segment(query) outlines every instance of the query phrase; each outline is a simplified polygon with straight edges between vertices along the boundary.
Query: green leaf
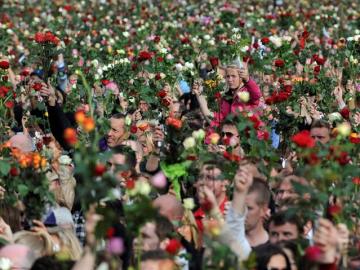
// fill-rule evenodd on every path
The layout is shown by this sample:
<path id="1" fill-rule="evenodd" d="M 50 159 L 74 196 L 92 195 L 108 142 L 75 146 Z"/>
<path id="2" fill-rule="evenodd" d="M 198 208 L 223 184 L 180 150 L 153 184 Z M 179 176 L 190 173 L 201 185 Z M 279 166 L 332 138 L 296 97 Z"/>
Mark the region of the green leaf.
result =
<path id="1" fill-rule="evenodd" d="M 2 175 L 7 175 L 9 172 L 11 167 L 9 163 L 8 162 L 4 160 L 0 160 L 0 171 Z"/>
<path id="2" fill-rule="evenodd" d="M 19 184 L 18 187 L 18 191 L 21 197 L 23 197 L 27 195 L 29 191 L 29 189 L 27 185 L 23 184 Z"/>

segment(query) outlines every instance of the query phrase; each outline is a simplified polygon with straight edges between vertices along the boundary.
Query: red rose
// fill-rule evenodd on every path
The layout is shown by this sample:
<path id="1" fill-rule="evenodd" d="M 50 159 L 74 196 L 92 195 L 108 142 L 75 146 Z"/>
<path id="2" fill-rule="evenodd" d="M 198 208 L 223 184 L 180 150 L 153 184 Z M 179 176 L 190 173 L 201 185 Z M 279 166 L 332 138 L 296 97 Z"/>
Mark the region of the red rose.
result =
<path id="1" fill-rule="evenodd" d="M 115 228 L 111 227 L 107 229 L 106 233 L 106 237 L 108 238 L 112 238 L 114 236 L 115 232 Z"/>
<path id="2" fill-rule="evenodd" d="M 268 131 L 257 130 L 257 137 L 259 140 L 263 140 L 267 141 L 268 140 L 270 136 Z"/>
<path id="3" fill-rule="evenodd" d="M 329 216 L 333 218 L 333 217 L 337 216 L 341 213 L 342 209 L 342 207 L 336 204 L 331 204 L 333 205 L 328 206 L 327 212 Z"/>
<path id="4" fill-rule="evenodd" d="M 305 256 L 307 260 L 312 261 L 317 261 L 321 255 L 322 253 L 321 248 L 317 246 L 310 246 L 306 248 L 305 252 Z"/>
<path id="5" fill-rule="evenodd" d="M 308 130 L 304 130 L 292 136 L 291 139 L 297 146 L 304 148 L 311 148 L 315 146 L 315 140 L 310 136 L 310 132 Z"/>
<path id="6" fill-rule="evenodd" d="M 258 49 L 259 47 L 259 45 L 256 41 L 253 45 L 253 48 Z"/>
<path id="7" fill-rule="evenodd" d="M 45 34 L 40 32 L 36 33 L 34 38 L 37 43 L 45 43 L 46 41 Z"/>
<path id="8" fill-rule="evenodd" d="M 96 176 L 102 176 L 106 171 L 107 170 L 106 165 L 105 165 L 101 163 L 98 164 L 97 163 L 94 169 L 93 174 Z"/>
<path id="9" fill-rule="evenodd" d="M 354 185 L 359 185 L 360 187 L 360 177 L 353 177 L 352 179 L 352 183 L 356 184 Z"/>
<path id="10" fill-rule="evenodd" d="M 319 164 L 321 160 L 319 158 L 316 154 L 317 153 L 312 153 L 307 157 L 306 158 L 306 162 L 311 165 L 314 165 Z"/>
<path id="11" fill-rule="evenodd" d="M 164 98 L 164 99 L 161 100 L 161 104 L 166 107 L 169 107 L 171 103 L 170 100 Z"/>
<path id="12" fill-rule="evenodd" d="M 326 59 L 318 56 L 318 57 L 315 58 L 316 63 L 319 65 L 324 65 L 324 64 L 326 61 Z"/>
<path id="13" fill-rule="evenodd" d="M 340 112 L 340 113 L 344 119 L 349 119 L 350 115 L 350 111 L 348 107 L 344 107 Z"/>
<path id="14" fill-rule="evenodd" d="M 20 174 L 19 170 L 15 167 L 12 167 L 9 172 L 9 174 L 13 177 L 15 177 L 19 175 Z"/>
<path id="15" fill-rule="evenodd" d="M 0 61 L 0 68 L 3 69 L 8 69 L 10 65 L 8 61 L 2 60 L 4 61 Z"/>
<path id="16" fill-rule="evenodd" d="M 167 92 L 164 90 L 160 90 L 157 94 L 158 97 L 163 98 L 167 96 Z"/>
<path id="17" fill-rule="evenodd" d="M 184 44 L 189 44 L 190 43 L 190 39 L 187 37 L 185 37 L 181 39 L 181 43 Z"/>
<path id="18" fill-rule="evenodd" d="M 110 83 L 110 80 L 104 79 L 102 80 L 101 81 L 102 85 L 106 86 L 106 85 Z"/>
<path id="19" fill-rule="evenodd" d="M 174 255 L 176 255 L 179 251 L 182 246 L 180 242 L 176 239 L 170 239 L 168 245 L 166 246 L 166 250 L 169 254 Z"/>
<path id="20" fill-rule="evenodd" d="M 209 59 L 211 64 L 213 68 L 216 68 L 219 64 L 219 59 L 216 57 L 210 57 Z"/>
<path id="21" fill-rule="evenodd" d="M 349 137 L 350 142 L 354 144 L 360 144 L 360 135 L 356 133 L 351 133 Z"/>
<path id="22" fill-rule="evenodd" d="M 221 93 L 220 92 L 216 92 L 214 95 L 214 97 L 218 100 L 222 99 L 221 98 Z"/>
<path id="23" fill-rule="evenodd" d="M 0 86 L 0 97 L 4 97 L 10 90 L 8 87 L 4 86 Z"/>
<path id="24" fill-rule="evenodd" d="M 9 100 L 5 102 L 5 107 L 9 109 L 12 109 L 14 106 L 14 102 L 10 100 Z"/>
<path id="25" fill-rule="evenodd" d="M 37 82 L 33 84 L 32 87 L 35 91 L 40 91 L 42 89 L 43 85 L 41 83 Z"/>
<path id="26" fill-rule="evenodd" d="M 262 44 L 264 44 L 264 45 L 269 43 L 270 41 L 271 40 L 267 37 L 263 37 L 261 40 Z"/>
<path id="27" fill-rule="evenodd" d="M 130 128 L 130 132 L 134 134 L 137 133 L 137 126 L 136 125 L 132 125 Z"/>
<path id="28" fill-rule="evenodd" d="M 139 61 L 143 61 L 150 60 L 152 57 L 151 53 L 147 51 L 141 51 L 139 54 L 138 59 Z"/>
<path id="29" fill-rule="evenodd" d="M 253 124 L 254 129 L 258 129 L 260 127 L 261 123 L 261 122 L 257 116 L 253 115 L 249 117 L 249 119 Z"/>
<path id="30" fill-rule="evenodd" d="M 265 102 L 267 105 L 271 105 L 274 104 L 274 98 L 272 97 L 270 97 L 266 99 Z"/>
<path id="31" fill-rule="evenodd" d="M 284 67 L 285 63 L 282 59 L 277 59 L 277 61 L 276 59 L 274 63 L 276 67 L 281 67 L 279 68 Z"/>
<path id="32" fill-rule="evenodd" d="M 321 69 L 319 65 L 318 65 L 314 67 L 314 73 L 317 74 L 319 73 Z"/>
<path id="33" fill-rule="evenodd" d="M 349 163 L 351 159 L 350 158 L 348 155 L 348 153 L 343 151 L 344 152 L 341 152 L 339 156 L 336 159 L 339 164 L 343 166 Z"/>
<path id="34" fill-rule="evenodd" d="M 157 62 L 159 62 L 159 63 L 164 61 L 163 57 L 160 56 L 156 58 Z"/>
<path id="35" fill-rule="evenodd" d="M 158 72 L 155 76 L 155 80 L 161 80 L 161 76 Z"/>
<path id="36" fill-rule="evenodd" d="M 161 39 L 160 36 L 155 36 L 154 41 L 155 43 L 159 43 Z"/>
<path id="37" fill-rule="evenodd" d="M 130 178 L 126 180 L 126 189 L 129 189 L 130 190 L 134 188 L 135 186 L 135 181 L 131 178 Z"/>

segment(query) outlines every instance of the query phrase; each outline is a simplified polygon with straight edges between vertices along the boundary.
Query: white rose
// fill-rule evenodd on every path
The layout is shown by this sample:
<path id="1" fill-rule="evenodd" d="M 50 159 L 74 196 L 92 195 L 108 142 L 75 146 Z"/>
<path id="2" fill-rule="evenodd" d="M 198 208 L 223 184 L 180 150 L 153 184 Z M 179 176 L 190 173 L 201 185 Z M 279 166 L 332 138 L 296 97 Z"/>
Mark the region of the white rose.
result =
<path id="1" fill-rule="evenodd" d="M 193 69 L 194 68 L 194 64 L 189 62 L 186 62 L 185 65 L 185 67 L 189 69 Z"/>
<path id="2" fill-rule="evenodd" d="M 269 38 L 272 43 L 277 47 L 281 47 L 282 46 L 282 42 L 281 38 L 280 38 L 276 36 L 272 36 Z"/>
<path id="3" fill-rule="evenodd" d="M 67 155 L 62 155 L 59 159 L 59 163 L 63 165 L 70 165 L 72 163 L 72 159 Z"/>
<path id="4" fill-rule="evenodd" d="M 130 35 L 130 33 L 128 32 L 123 32 L 122 35 L 126 38 L 128 38 Z"/>
<path id="5" fill-rule="evenodd" d="M 193 198 L 187 198 L 183 200 L 183 204 L 185 209 L 192 210 L 195 206 L 195 204 Z"/>
<path id="6" fill-rule="evenodd" d="M 5 270 L 10 270 L 12 266 L 11 260 L 7 258 L 0 258 L 0 269 Z"/>
<path id="7" fill-rule="evenodd" d="M 194 147 L 195 147 L 196 143 L 194 138 L 193 137 L 189 137 L 185 139 L 183 143 L 184 148 L 186 149 L 190 149 Z"/>
<path id="8" fill-rule="evenodd" d="M 250 46 L 245 46 L 241 48 L 241 51 L 244 52 L 248 51 L 249 47 Z"/>
<path id="9" fill-rule="evenodd" d="M 202 37 L 206 40 L 209 40 L 211 38 L 210 35 L 204 35 L 204 37 Z"/>
<path id="10" fill-rule="evenodd" d="M 351 127 L 349 123 L 348 122 L 344 122 L 342 123 L 338 125 L 337 124 L 337 129 L 340 135 L 344 136 L 342 137 L 348 137 L 346 136 L 350 135 L 351 131 Z"/>
<path id="11" fill-rule="evenodd" d="M 205 131 L 202 129 L 200 129 L 196 131 L 193 131 L 192 136 L 193 137 L 198 140 L 200 141 L 204 139 L 205 137 Z"/>
<path id="12" fill-rule="evenodd" d="M 215 45 L 215 41 L 216 40 L 212 39 L 208 42 L 211 46 L 214 46 Z"/>
<path id="13" fill-rule="evenodd" d="M 180 63 L 176 63 L 178 64 L 175 64 L 175 67 L 177 71 L 182 71 L 183 67 Z"/>
<path id="14" fill-rule="evenodd" d="M 135 191 L 138 191 L 136 192 L 142 195 L 146 195 L 145 196 L 149 194 L 151 190 L 151 186 L 150 185 L 147 181 L 141 180 L 140 180 L 136 182 L 135 187 Z"/>
<path id="15" fill-rule="evenodd" d="M 342 120 L 342 117 L 340 113 L 338 112 L 334 112 L 330 114 L 329 113 L 328 117 L 331 122 L 338 121 L 338 120 Z"/>
<path id="16" fill-rule="evenodd" d="M 250 96 L 249 92 L 245 91 L 242 91 L 237 94 L 239 98 L 242 102 L 247 103 L 249 101 L 250 97 Z"/>

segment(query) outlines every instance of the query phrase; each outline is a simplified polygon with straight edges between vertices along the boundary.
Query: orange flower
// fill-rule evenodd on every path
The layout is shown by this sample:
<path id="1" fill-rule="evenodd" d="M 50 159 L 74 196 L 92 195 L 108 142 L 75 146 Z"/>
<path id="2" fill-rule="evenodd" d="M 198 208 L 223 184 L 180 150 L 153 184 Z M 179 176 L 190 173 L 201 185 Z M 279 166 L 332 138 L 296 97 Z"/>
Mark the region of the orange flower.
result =
<path id="1" fill-rule="evenodd" d="M 95 121 L 90 117 L 86 117 L 83 121 L 82 125 L 85 132 L 92 132 L 90 131 L 94 130 L 95 126 Z"/>
<path id="2" fill-rule="evenodd" d="M 64 132 L 64 138 L 66 142 L 70 145 L 74 146 L 77 142 L 78 138 L 77 140 L 77 134 L 75 130 L 76 129 L 70 128 L 66 128 Z"/>
<path id="3" fill-rule="evenodd" d="M 142 122 L 137 125 L 137 126 L 140 130 L 144 132 L 149 128 L 149 124 L 146 122 Z"/>
<path id="4" fill-rule="evenodd" d="M 166 124 L 170 126 L 172 126 L 177 129 L 181 129 L 182 125 L 182 121 L 179 119 L 174 118 L 172 117 L 168 117 L 166 121 Z"/>
<path id="5" fill-rule="evenodd" d="M 85 111 L 79 110 L 75 113 L 75 119 L 78 124 L 82 124 L 84 121 L 86 117 L 84 112 Z"/>

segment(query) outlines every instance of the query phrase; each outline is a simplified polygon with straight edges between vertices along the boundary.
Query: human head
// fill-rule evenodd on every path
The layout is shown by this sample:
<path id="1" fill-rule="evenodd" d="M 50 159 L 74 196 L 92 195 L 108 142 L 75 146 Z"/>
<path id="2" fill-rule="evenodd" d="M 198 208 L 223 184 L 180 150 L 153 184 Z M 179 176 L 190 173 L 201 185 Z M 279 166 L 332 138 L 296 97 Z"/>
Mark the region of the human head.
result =
<path id="1" fill-rule="evenodd" d="M 241 79 L 239 75 L 239 69 L 238 67 L 234 65 L 231 65 L 227 67 L 225 71 L 227 86 L 228 84 L 229 89 L 234 90 L 238 89 L 241 85 Z"/>
<path id="2" fill-rule="evenodd" d="M 134 172 L 137 163 L 136 156 L 135 152 L 128 146 L 122 145 L 118 145 L 112 149 L 113 154 L 109 161 L 108 162 L 111 167 L 111 169 L 114 173 L 116 170 L 116 166 L 121 166 L 123 167 L 119 169 L 121 170 L 125 170 L 129 171 Z"/>
<path id="3" fill-rule="evenodd" d="M 269 244 L 264 244 L 254 249 L 254 250 L 256 257 L 257 270 L 269 270 L 273 269 L 284 270 L 291 270 L 290 262 L 285 253 L 281 248 L 275 245 Z"/>
<path id="4" fill-rule="evenodd" d="M 10 260 L 13 269 L 30 269 L 36 259 L 36 256 L 32 249 L 25 245 L 19 244 L 9 244 L 11 245 L 7 245 L 1 249 L 0 250 L 0 258 L 6 258 Z"/>
<path id="5" fill-rule="evenodd" d="M 146 101 L 142 100 L 140 100 L 139 104 L 139 108 L 141 112 L 147 112 L 149 109 L 149 105 Z"/>
<path id="6" fill-rule="evenodd" d="M 52 245 L 51 238 L 46 234 L 37 232 L 25 231 L 20 231 L 16 233 L 15 233 L 13 237 L 13 242 L 16 244 L 21 244 L 26 246 L 30 248 L 35 254 L 36 258 L 39 258 L 46 255 L 51 255 L 52 253 Z"/>
<path id="7" fill-rule="evenodd" d="M 158 249 L 159 250 L 154 250 L 148 251 L 143 253 L 141 257 L 141 267 L 139 267 L 143 270 L 173 270 L 177 269 L 176 266 L 175 262 L 173 260 L 165 251 Z"/>
<path id="8" fill-rule="evenodd" d="M 164 245 L 173 232 L 174 228 L 171 222 L 167 218 L 160 216 L 158 216 L 155 221 L 148 222 L 143 225 L 140 229 L 140 236 L 136 237 L 133 242 L 135 251 L 147 251 L 154 250 L 162 248 L 165 249 Z"/>
<path id="9" fill-rule="evenodd" d="M 271 216 L 269 222 L 269 239 L 272 244 L 276 244 L 282 241 L 294 240 L 300 238 L 303 233 L 303 225 L 299 217 L 294 214 L 291 214 L 287 212 L 278 212 Z"/>
<path id="10" fill-rule="evenodd" d="M 322 120 L 316 120 L 318 121 L 314 121 L 312 125 L 311 124 L 310 134 L 313 139 L 317 142 L 320 142 L 321 144 L 325 144 L 329 142 L 330 140 L 331 129 L 330 124 Z"/>
<path id="11" fill-rule="evenodd" d="M 199 178 L 197 184 L 198 192 L 200 191 L 203 186 L 205 186 L 209 188 L 214 194 L 217 200 L 220 200 L 225 198 L 226 194 L 226 188 L 228 184 L 228 180 L 224 179 L 222 179 L 222 175 L 221 162 L 225 162 L 222 158 L 217 160 L 211 160 L 205 163 L 202 167 L 199 174 Z"/>
<path id="12" fill-rule="evenodd" d="M 176 196 L 168 194 L 164 194 L 166 195 L 162 195 L 155 199 L 153 203 L 154 207 L 159 209 L 159 213 L 167 218 L 171 221 L 180 221 L 182 218 L 184 210 L 182 205 L 180 201 L 176 198 Z"/>
<path id="13" fill-rule="evenodd" d="M 107 134 L 106 141 L 107 139 L 107 145 L 111 148 L 121 144 L 122 142 L 128 138 L 129 134 L 126 130 L 125 125 L 125 120 L 126 116 L 124 114 L 118 113 L 113 115 L 110 119 L 110 129 Z"/>
<path id="14" fill-rule="evenodd" d="M 254 177 L 253 182 L 249 189 L 248 193 L 245 200 L 248 211 L 246 218 L 245 224 L 245 228 L 247 232 L 254 230 L 258 228 L 263 227 L 263 223 L 269 209 L 269 205 L 271 196 L 270 190 L 266 182 L 258 177 Z"/>
<path id="15" fill-rule="evenodd" d="M 72 268 L 75 263 L 74 261 L 57 260 L 55 256 L 44 256 L 39 258 L 34 262 L 34 263 L 31 269 L 29 270 L 49 270 L 47 269 L 55 270 L 72 269 Z"/>
<path id="16" fill-rule="evenodd" d="M 240 143 L 239 133 L 237 128 L 233 121 L 225 121 L 223 125 L 221 130 L 222 142 L 226 145 L 232 146 L 233 147 L 237 147 Z"/>
<path id="17" fill-rule="evenodd" d="M 293 182 L 298 183 L 303 185 L 307 185 L 307 183 L 306 179 L 300 177 L 295 175 L 288 175 L 281 179 L 276 190 L 275 199 L 275 203 L 277 207 L 283 206 L 284 202 L 287 201 L 292 201 L 296 200 L 296 198 L 300 195 L 296 193 L 293 186 Z"/>
<path id="18" fill-rule="evenodd" d="M 26 135 L 22 134 L 17 134 L 13 136 L 12 136 L 9 141 L 11 147 L 19 149 L 21 152 L 26 153 L 31 152 L 35 149 L 33 149 L 33 145 L 30 137 Z"/>

